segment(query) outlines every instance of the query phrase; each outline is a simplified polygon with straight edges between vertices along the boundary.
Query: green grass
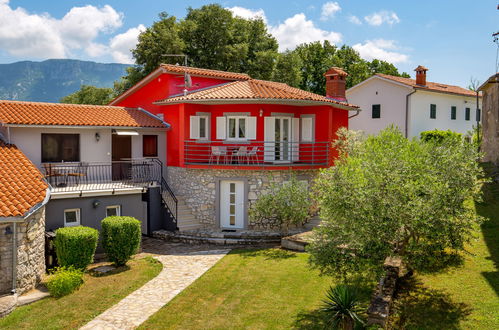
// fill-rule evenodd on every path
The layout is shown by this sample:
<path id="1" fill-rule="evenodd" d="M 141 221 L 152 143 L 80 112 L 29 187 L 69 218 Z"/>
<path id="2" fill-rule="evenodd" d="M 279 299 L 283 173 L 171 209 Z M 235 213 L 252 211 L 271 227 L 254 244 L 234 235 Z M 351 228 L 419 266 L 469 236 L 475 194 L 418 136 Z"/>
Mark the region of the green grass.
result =
<path id="1" fill-rule="evenodd" d="M 418 275 L 406 285 L 405 289 L 409 289 L 400 298 L 396 306 L 397 311 L 393 322 L 395 328 L 416 329 L 499 329 L 499 184 L 490 184 L 484 189 L 485 197 L 484 202 L 476 205 L 477 212 L 482 216 L 488 219 L 480 228 L 477 239 L 467 247 L 467 251 L 464 255 L 464 260 L 461 266 L 451 268 L 441 273 L 432 275 Z"/>
<path id="2" fill-rule="evenodd" d="M 330 278 L 319 276 L 318 272 L 311 270 L 307 264 L 308 254 L 291 252 L 277 249 L 265 250 L 234 250 L 206 273 L 143 324 L 141 329 L 272 329 L 313 328 L 319 318 L 317 310 L 325 296 L 325 291 L 332 283 Z M 371 288 L 361 296 L 367 302 Z"/>
<path id="3" fill-rule="evenodd" d="M 150 257 L 130 261 L 127 266 L 119 268 L 103 276 L 95 276 L 88 274 L 84 275 L 85 282 L 79 290 L 67 296 L 57 299 L 50 297 L 31 304 L 17 308 L 13 313 L 4 318 L 0 319 L 0 329 L 72 329 L 77 328 L 85 324 L 157 275 L 162 270 L 162 265 Z"/>

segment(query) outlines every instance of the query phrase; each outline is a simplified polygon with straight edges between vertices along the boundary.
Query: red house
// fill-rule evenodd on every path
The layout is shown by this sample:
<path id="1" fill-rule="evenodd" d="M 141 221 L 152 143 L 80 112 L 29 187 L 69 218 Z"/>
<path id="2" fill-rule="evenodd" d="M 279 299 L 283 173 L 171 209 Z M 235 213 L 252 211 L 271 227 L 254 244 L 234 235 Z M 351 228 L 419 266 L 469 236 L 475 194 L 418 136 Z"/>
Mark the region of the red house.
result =
<path id="1" fill-rule="evenodd" d="M 280 83 L 254 79 L 244 74 L 171 65 L 162 65 L 127 91 L 112 101 L 111 105 L 142 108 L 158 116 L 172 126 L 167 134 L 167 160 L 166 175 L 168 183 L 179 200 L 177 223 L 180 230 L 194 229 L 204 227 L 227 229 L 272 229 L 273 223 L 257 223 L 248 218 L 248 207 L 263 193 L 268 192 L 271 183 L 287 181 L 292 172 L 299 180 L 311 181 L 320 168 L 331 166 L 336 154 L 330 146 L 339 127 L 348 127 L 349 111 L 357 111 L 358 107 L 347 103 L 345 97 L 345 72 L 338 68 L 331 68 L 326 74 L 327 97 L 308 92 Z"/>

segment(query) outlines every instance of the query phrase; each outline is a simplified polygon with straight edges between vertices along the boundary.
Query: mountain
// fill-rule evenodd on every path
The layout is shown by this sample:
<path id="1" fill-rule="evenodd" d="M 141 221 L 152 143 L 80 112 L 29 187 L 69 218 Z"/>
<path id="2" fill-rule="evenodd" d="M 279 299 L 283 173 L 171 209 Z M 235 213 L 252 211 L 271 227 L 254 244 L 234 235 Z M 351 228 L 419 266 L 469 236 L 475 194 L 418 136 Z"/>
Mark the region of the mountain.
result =
<path id="1" fill-rule="evenodd" d="M 129 65 L 112 63 L 108 64 L 85 61 L 66 59 L 53 59 L 40 62 L 25 61 L 8 64 L 0 64 L 0 99 L 11 100 L 58 102 L 61 98 L 78 90 L 82 84 L 100 87 L 112 87 L 114 82 L 124 75 Z"/>

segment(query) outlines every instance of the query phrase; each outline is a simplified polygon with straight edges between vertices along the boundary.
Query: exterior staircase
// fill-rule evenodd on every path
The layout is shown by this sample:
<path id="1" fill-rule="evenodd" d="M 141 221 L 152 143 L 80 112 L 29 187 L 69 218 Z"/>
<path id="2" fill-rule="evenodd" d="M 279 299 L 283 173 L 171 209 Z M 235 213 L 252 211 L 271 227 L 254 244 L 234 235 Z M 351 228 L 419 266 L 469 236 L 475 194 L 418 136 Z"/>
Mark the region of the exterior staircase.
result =
<path id="1" fill-rule="evenodd" d="M 181 196 L 177 196 L 178 201 L 177 206 L 177 226 L 179 231 L 193 230 L 197 229 L 201 229 L 204 227 L 194 216 L 187 205 L 186 206 L 185 200 Z"/>
<path id="2" fill-rule="evenodd" d="M 321 221 L 321 220 L 318 215 L 314 217 L 308 222 L 303 226 L 306 230 L 311 230 L 316 227 L 320 225 Z"/>

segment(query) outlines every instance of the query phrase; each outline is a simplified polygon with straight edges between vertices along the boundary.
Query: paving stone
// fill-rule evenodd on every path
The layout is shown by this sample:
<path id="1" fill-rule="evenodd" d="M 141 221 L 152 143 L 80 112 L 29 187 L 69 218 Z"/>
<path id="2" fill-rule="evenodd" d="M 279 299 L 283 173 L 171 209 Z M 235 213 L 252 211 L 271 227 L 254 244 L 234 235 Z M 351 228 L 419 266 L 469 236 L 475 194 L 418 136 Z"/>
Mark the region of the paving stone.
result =
<path id="1" fill-rule="evenodd" d="M 91 271 L 96 272 L 102 274 L 104 274 L 115 269 L 116 269 L 116 267 L 109 265 L 103 265 L 105 266 L 101 266 L 91 269 Z"/>
<path id="2" fill-rule="evenodd" d="M 161 252 L 163 254 L 154 257 L 163 264 L 163 270 L 156 277 L 109 309 L 85 325 L 80 329 L 133 329 L 137 327 L 192 283 L 228 253 L 228 249 L 208 249 L 200 252 L 200 246 L 192 247 L 181 244 L 162 244 L 149 239 L 143 245 L 143 252 L 147 253 L 151 251 Z"/>

